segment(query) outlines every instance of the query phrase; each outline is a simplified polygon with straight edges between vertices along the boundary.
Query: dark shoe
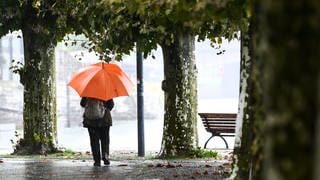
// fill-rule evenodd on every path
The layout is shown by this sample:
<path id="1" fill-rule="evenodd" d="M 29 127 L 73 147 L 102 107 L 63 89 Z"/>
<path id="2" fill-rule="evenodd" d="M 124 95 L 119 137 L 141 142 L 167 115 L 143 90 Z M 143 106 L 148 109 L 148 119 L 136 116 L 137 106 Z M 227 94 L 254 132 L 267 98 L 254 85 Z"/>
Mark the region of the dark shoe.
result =
<path id="1" fill-rule="evenodd" d="M 95 162 L 94 165 L 96 167 L 100 167 L 101 166 L 100 162 Z"/>
<path id="2" fill-rule="evenodd" d="M 110 165 L 110 161 L 108 159 L 104 158 L 102 159 L 105 165 Z"/>

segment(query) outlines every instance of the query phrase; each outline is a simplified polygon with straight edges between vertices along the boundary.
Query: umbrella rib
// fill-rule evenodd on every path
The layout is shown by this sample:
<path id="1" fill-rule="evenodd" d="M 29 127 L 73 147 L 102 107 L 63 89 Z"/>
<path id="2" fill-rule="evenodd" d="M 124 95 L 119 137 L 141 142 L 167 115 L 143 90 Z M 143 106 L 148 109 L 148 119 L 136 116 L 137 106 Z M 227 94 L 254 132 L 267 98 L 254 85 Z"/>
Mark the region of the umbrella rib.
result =
<path id="1" fill-rule="evenodd" d="M 89 78 L 88 79 L 86 83 L 87 84 L 89 84 L 96 75 L 98 72 L 99 74 L 99 70 L 98 70 L 95 72 L 90 74 L 91 77 Z M 85 92 L 87 89 L 88 87 L 89 89 L 89 86 L 85 86 L 82 90 L 81 93 Z"/>

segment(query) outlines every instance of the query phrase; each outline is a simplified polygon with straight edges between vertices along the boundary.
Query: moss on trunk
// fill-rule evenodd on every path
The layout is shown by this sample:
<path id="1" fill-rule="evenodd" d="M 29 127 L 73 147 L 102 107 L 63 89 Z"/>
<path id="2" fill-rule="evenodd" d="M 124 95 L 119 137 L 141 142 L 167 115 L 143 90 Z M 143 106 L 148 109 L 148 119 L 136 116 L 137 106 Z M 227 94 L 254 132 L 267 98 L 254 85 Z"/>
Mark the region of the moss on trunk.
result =
<path id="1" fill-rule="evenodd" d="M 56 131 L 57 133 L 56 125 L 57 121 L 56 112 L 56 89 L 55 66 L 55 60 L 54 56 L 55 42 L 50 40 L 50 34 L 43 34 L 35 32 L 30 27 L 22 30 L 23 34 L 25 58 L 25 63 L 23 68 L 20 72 L 20 77 L 21 81 L 24 86 L 24 108 L 23 115 L 24 137 L 18 142 L 14 153 L 21 154 L 44 154 L 54 152 L 56 151 Z"/>
<path id="2" fill-rule="evenodd" d="M 164 59 L 164 73 L 165 79 L 163 85 L 165 96 L 165 107 L 164 123 L 163 136 L 160 157 L 184 156 L 188 156 L 197 144 L 197 71 L 195 61 L 194 48 L 195 50 L 194 37 L 189 34 L 178 33 L 175 37 L 175 40 L 173 44 L 169 45 L 162 44 L 161 46 L 163 51 Z"/>

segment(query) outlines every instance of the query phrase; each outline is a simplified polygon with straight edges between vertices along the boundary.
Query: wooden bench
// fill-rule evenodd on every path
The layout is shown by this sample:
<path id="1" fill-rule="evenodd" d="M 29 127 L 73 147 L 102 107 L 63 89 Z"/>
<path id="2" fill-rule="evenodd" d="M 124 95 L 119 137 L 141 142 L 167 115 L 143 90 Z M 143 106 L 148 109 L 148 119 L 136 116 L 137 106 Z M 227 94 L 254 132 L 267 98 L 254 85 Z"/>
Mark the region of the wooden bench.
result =
<path id="1" fill-rule="evenodd" d="M 208 143 L 214 136 L 218 136 L 223 140 L 225 144 L 227 149 L 229 148 L 228 144 L 224 137 L 228 137 L 227 136 L 231 137 L 235 136 L 236 118 L 237 114 L 231 113 L 198 113 L 201 118 L 206 131 L 212 134 L 210 138 L 205 142 L 204 148 L 206 148 Z"/>

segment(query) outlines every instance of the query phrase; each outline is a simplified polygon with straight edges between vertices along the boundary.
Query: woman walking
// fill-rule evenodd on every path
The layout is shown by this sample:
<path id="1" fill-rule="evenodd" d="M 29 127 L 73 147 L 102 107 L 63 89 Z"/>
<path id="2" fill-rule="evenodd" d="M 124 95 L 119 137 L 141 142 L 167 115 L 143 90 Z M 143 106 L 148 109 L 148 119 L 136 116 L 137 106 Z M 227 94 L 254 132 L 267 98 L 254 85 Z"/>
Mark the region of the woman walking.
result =
<path id="1" fill-rule="evenodd" d="M 105 101 L 100 100 L 96 99 L 83 97 L 81 100 L 80 105 L 85 108 L 83 116 L 83 126 L 89 129 L 88 130 L 90 140 L 91 150 L 93 157 L 94 162 L 94 166 L 101 166 L 101 161 L 102 159 L 105 165 L 110 165 L 109 156 L 109 147 L 110 139 L 109 134 L 110 126 L 112 126 L 112 119 L 110 111 L 114 108 L 114 103 L 113 99 Z"/>

